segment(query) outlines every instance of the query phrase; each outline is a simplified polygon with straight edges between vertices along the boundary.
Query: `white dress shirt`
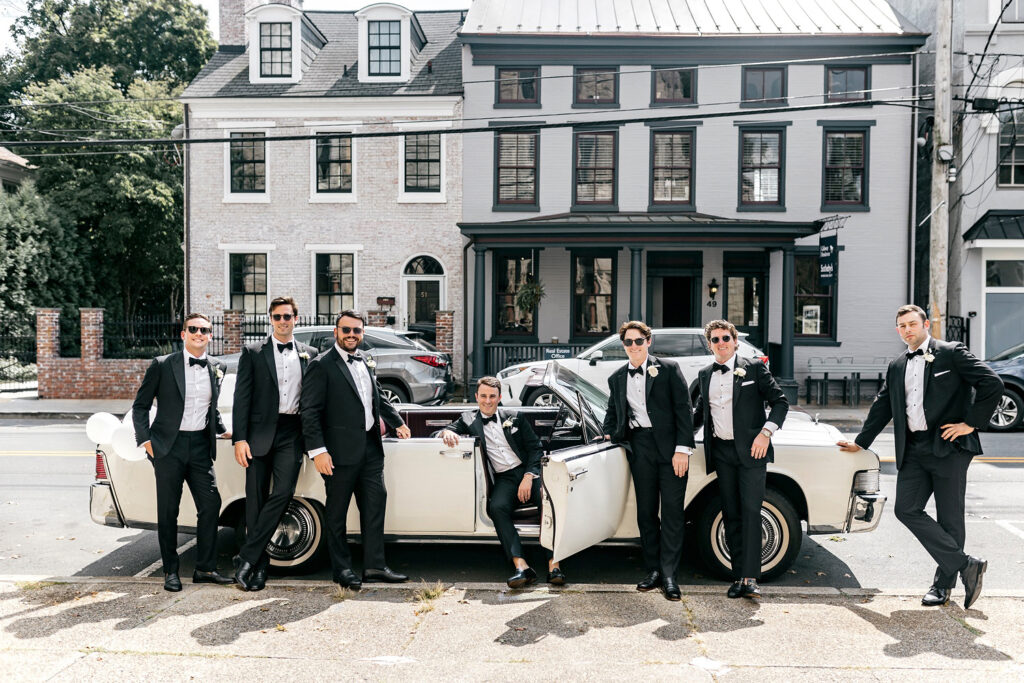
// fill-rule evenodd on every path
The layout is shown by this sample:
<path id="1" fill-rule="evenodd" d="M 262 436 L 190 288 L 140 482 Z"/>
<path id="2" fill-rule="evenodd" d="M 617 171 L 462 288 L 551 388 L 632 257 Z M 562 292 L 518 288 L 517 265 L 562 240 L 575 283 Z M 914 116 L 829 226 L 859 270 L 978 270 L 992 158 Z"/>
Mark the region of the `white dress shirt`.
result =
<path id="1" fill-rule="evenodd" d="M 354 354 L 350 354 L 335 343 L 334 347 L 338 352 L 342 361 L 347 363 L 350 356 L 357 359 L 351 363 L 347 364 L 354 380 L 358 394 L 363 405 L 365 418 L 364 425 L 367 432 L 374 427 L 373 409 L 372 405 L 373 387 L 369 371 L 364 361 Z M 319 454 L 327 452 L 327 447 L 321 447 L 309 451 L 308 456 L 313 459 Z"/>
<path id="2" fill-rule="evenodd" d="M 294 348 L 281 351 L 277 345 L 281 343 L 276 337 L 272 337 L 271 342 L 273 346 L 279 393 L 279 414 L 297 415 L 299 408 L 301 385 L 301 367 L 295 340 L 291 340 Z"/>
<path id="3" fill-rule="evenodd" d="M 504 431 L 499 418 L 484 424 L 484 436 L 487 455 L 496 473 L 505 472 L 518 466 L 523 463 L 511 447 L 505 437 Z M 488 418 L 480 411 L 481 419 Z"/>
<path id="4" fill-rule="evenodd" d="M 641 366 L 641 372 L 631 376 L 627 370 L 634 368 L 631 363 L 627 363 L 626 388 L 626 396 L 630 411 L 630 427 L 648 428 L 652 427 L 646 404 L 646 390 L 647 372 L 651 362 L 648 357 Z M 692 451 L 689 447 L 677 444 L 675 451 L 689 455 Z"/>
<path id="5" fill-rule="evenodd" d="M 926 362 L 922 354 L 914 356 L 907 360 L 904 379 L 905 383 L 907 427 L 912 432 L 926 431 L 928 427 L 923 407 L 924 393 L 924 379 L 926 368 Z M 919 348 L 927 353 L 931 339 L 929 334 Z M 911 351 L 908 345 L 907 352 Z"/>
<path id="6" fill-rule="evenodd" d="M 201 431 L 207 427 L 210 404 L 212 399 L 212 389 L 209 368 L 198 364 L 190 365 L 189 359 L 194 357 L 184 348 L 185 399 L 180 431 Z M 207 359 L 205 352 L 199 359 Z"/>
<path id="7" fill-rule="evenodd" d="M 734 440 L 733 409 L 733 394 L 735 375 L 736 357 L 734 353 L 726 362 L 721 364 L 728 367 L 729 371 L 724 373 L 719 370 L 713 369 L 710 377 L 707 401 L 709 405 L 713 424 L 715 437 L 724 440 Z M 779 428 L 774 422 L 767 421 L 763 427 L 773 434 Z"/>

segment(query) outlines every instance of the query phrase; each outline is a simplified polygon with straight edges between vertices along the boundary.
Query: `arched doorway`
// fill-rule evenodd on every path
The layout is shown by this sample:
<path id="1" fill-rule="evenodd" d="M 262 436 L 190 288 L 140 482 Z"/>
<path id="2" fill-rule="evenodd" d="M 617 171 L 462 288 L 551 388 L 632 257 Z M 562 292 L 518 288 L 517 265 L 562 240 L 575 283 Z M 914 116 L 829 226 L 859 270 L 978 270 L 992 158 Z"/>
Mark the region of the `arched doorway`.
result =
<path id="1" fill-rule="evenodd" d="M 436 311 L 445 309 L 446 303 L 445 270 L 437 258 L 421 253 L 408 261 L 403 270 L 400 308 L 402 327 L 423 333 L 424 338 L 432 343 L 436 341 L 435 315 Z"/>

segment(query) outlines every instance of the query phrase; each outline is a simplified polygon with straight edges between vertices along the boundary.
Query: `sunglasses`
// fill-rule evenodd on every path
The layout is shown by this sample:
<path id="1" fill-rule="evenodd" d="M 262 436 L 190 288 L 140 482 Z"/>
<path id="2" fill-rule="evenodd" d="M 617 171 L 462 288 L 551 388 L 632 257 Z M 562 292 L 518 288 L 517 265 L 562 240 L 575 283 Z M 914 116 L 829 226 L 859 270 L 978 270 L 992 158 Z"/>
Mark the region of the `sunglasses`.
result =
<path id="1" fill-rule="evenodd" d="M 710 341 L 715 344 L 719 343 L 719 341 L 728 342 L 732 341 L 732 335 L 726 334 L 719 337 L 710 337 Z"/>
<path id="2" fill-rule="evenodd" d="M 284 314 L 274 314 L 271 316 L 274 321 L 279 321 L 283 320 L 286 321 L 291 321 L 294 316 L 289 313 Z"/>
<path id="3" fill-rule="evenodd" d="M 634 338 L 636 339 L 629 338 L 622 340 L 625 347 L 629 347 L 633 345 L 642 346 L 649 339 L 645 337 L 640 338 Z"/>
<path id="4" fill-rule="evenodd" d="M 364 332 L 362 327 L 354 327 L 340 326 L 336 328 L 344 334 L 353 334 L 360 335 Z"/>
<path id="5" fill-rule="evenodd" d="M 209 334 L 213 331 L 211 327 L 203 327 L 190 325 L 185 329 L 191 334 Z"/>

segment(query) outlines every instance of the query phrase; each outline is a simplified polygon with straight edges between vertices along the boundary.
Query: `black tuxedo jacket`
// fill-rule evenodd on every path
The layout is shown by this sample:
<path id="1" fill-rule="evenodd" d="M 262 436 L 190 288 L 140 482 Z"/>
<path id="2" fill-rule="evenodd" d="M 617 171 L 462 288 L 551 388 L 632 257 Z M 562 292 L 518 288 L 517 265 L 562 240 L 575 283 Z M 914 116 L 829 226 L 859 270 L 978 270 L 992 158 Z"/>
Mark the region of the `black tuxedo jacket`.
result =
<path id="1" fill-rule="evenodd" d="M 500 424 L 504 425 L 507 421 L 511 421 L 511 425 L 503 428 L 505 438 L 515 454 L 526 467 L 526 471 L 539 477 L 543 452 L 541 443 L 527 419 L 499 408 L 496 413 Z M 450 430 L 459 435 L 477 437 L 483 453 L 487 458 L 486 442 L 481 414 L 479 409 L 465 412 L 457 419 L 443 429 L 433 433 L 434 437 L 438 437 L 443 430 Z"/>
<path id="2" fill-rule="evenodd" d="M 677 445 L 693 448 L 695 444 L 693 434 L 691 402 L 681 370 L 674 361 L 658 359 L 650 354 L 645 372 L 646 386 L 646 407 L 653 429 L 659 458 L 667 462 L 671 460 Z M 613 373 L 608 380 L 610 392 L 608 406 L 604 421 L 604 430 L 614 441 L 625 443 L 629 435 L 630 409 L 626 395 L 628 361 Z M 657 368 L 657 376 L 651 377 L 651 367 Z"/>
<path id="3" fill-rule="evenodd" d="M 155 358 L 147 369 L 133 404 L 132 411 L 137 444 L 141 445 L 147 441 L 151 442 L 154 458 L 163 457 L 168 453 L 178 435 L 184 410 L 185 388 L 185 358 L 181 351 Z M 211 458 L 216 459 L 216 436 L 226 431 L 217 406 L 221 385 L 225 371 L 225 364 L 207 355 L 212 394 L 207 421 Z M 157 405 L 157 414 L 151 426 L 149 420 L 150 409 L 155 398 Z"/>
<path id="4" fill-rule="evenodd" d="M 976 455 L 982 452 L 979 436 L 976 431 L 949 441 L 941 439 L 941 424 L 964 422 L 977 430 L 986 426 L 1004 390 L 1002 381 L 988 366 L 971 354 L 962 343 L 930 339 L 927 350 L 935 359 L 925 363 L 924 386 L 924 412 L 929 432 L 934 434 L 933 453 L 940 458 L 955 453 Z M 894 425 L 897 468 L 902 466 L 907 428 L 905 387 L 906 353 L 901 353 L 888 366 L 885 382 L 870 409 L 861 431 L 854 442 L 862 448 L 868 448 L 880 432 L 892 420 Z"/>
<path id="5" fill-rule="evenodd" d="M 773 461 L 774 449 L 770 442 L 765 458 L 759 460 L 752 457 L 750 451 L 753 442 L 768 420 L 781 427 L 789 410 L 788 401 L 768 369 L 761 361 L 736 356 L 735 368 L 745 371 L 744 376 L 733 375 L 732 419 L 733 423 L 733 439 L 742 462 L 748 466 L 756 466 Z M 714 425 L 711 415 L 710 405 L 707 399 L 714 364 L 710 364 L 698 373 L 699 392 L 694 410 L 694 428 L 705 427 L 704 448 L 707 473 L 715 472 L 714 435 Z M 766 401 L 770 407 L 770 412 L 766 420 L 764 408 Z"/>
<path id="6" fill-rule="evenodd" d="M 363 405 L 347 362 L 338 351 L 335 345 L 329 351 L 318 356 L 309 363 L 303 382 L 300 404 L 305 450 L 310 451 L 326 446 L 335 466 L 358 464 L 365 456 L 367 435 Z M 398 412 L 388 401 L 383 399 L 373 369 L 368 367 L 373 387 L 373 415 L 376 425 L 381 418 L 392 429 L 401 427 L 404 423 Z"/>
<path id="7" fill-rule="evenodd" d="M 233 442 L 247 441 L 253 457 L 263 457 L 270 451 L 275 436 L 277 416 L 279 412 L 279 390 L 274 345 L 278 342 L 270 335 L 265 341 L 244 347 L 239 360 L 232 412 Z M 305 376 L 310 359 L 315 358 L 318 352 L 315 348 L 294 340 L 295 350 L 298 354 L 302 375 Z"/>

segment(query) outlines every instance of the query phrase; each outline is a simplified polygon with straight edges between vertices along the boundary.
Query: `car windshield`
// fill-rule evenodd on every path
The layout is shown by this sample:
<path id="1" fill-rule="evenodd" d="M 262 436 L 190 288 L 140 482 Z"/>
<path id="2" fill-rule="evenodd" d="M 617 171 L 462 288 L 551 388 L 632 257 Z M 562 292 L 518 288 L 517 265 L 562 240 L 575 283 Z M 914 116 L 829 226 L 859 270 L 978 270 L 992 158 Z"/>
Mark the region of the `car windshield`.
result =
<path id="1" fill-rule="evenodd" d="M 996 354 L 987 360 L 991 361 L 997 361 L 1012 360 L 1024 356 L 1024 343 L 1022 343 L 1004 350 Z"/>
<path id="2" fill-rule="evenodd" d="M 587 404 L 586 407 L 597 421 L 599 426 L 603 423 L 606 412 L 608 400 L 608 393 L 588 382 L 556 361 L 552 361 L 544 378 L 544 384 L 555 393 L 562 400 L 572 407 L 578 409 L 576 397 L 577 391 Z"/>

